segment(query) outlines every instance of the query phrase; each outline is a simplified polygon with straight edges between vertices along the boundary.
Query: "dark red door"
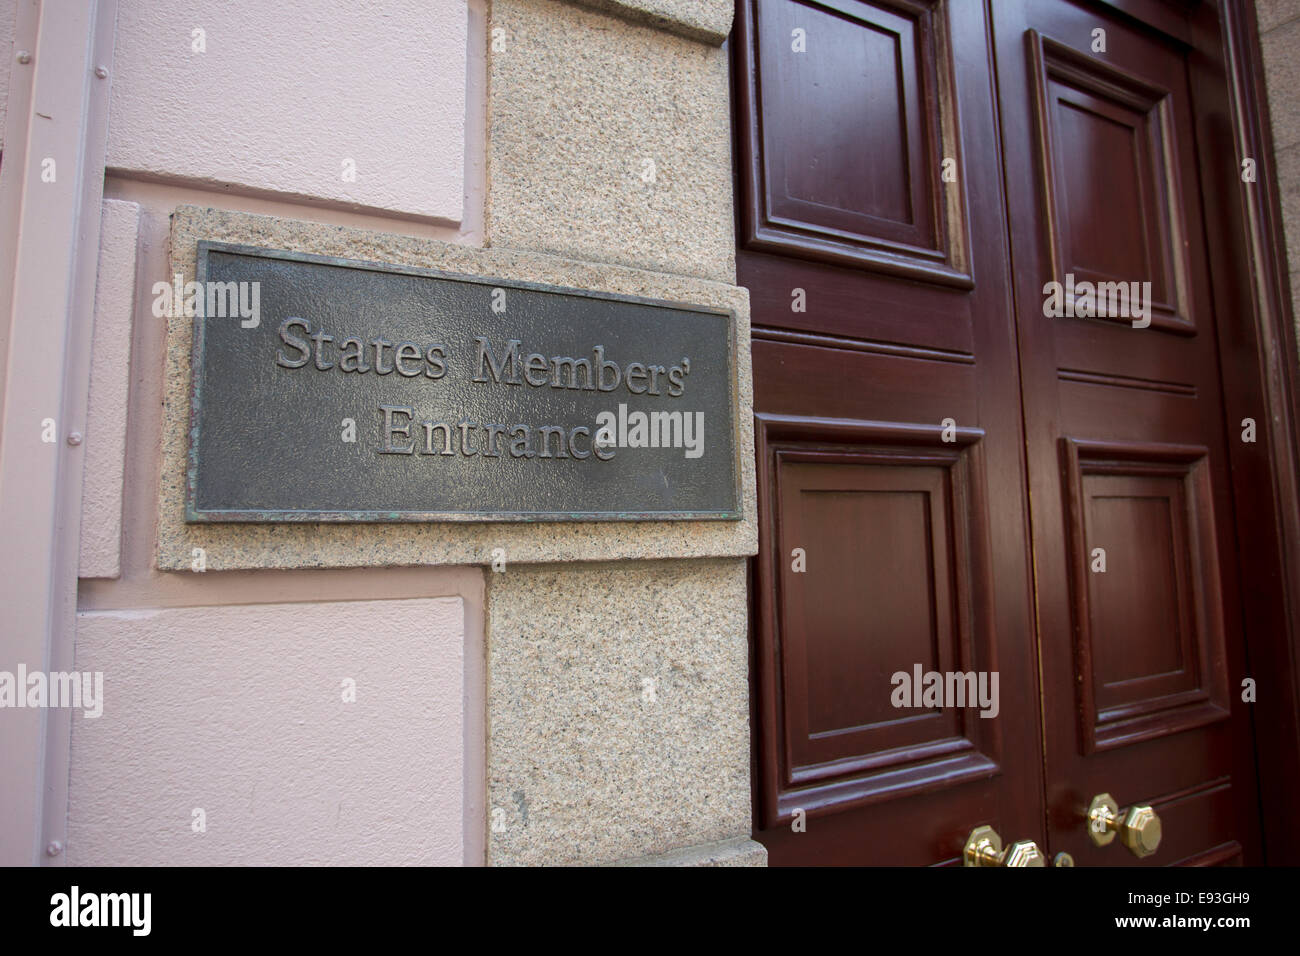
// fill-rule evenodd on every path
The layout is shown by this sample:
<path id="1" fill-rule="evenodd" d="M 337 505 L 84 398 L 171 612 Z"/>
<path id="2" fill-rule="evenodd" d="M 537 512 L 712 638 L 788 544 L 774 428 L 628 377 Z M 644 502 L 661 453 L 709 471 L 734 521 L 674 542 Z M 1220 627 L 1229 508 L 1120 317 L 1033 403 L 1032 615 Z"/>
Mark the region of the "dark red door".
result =
<path id="1" fill-rule="evenodd" d="M 1139 863 L 1117 843 L 1098 849 L 1090 840 L 1081 819 L 1093 796 L 1108 791 L 1120 805 L 1151 804 L 1162 820 L 1163 839 L 1152 863 L 1239 861 L 1258 858 L 1259 820 L 1249 707 L 1240 694 L 1245 665 L 1228 443 L 1242 441 L 1243 426 L 1226 420 L 1205 227 L 1191 84 L 1190 27 L 1175 5 L 1133 5 L 1144 20 L 1092 4 L 1045 0 L 1000 0 L 993 4 L 1011 238 L 1015 269 L 1041 648 L 1050 844 L 1073 854 L 1079 865 Z M 1053 282 L 1076 288 L 1074 316 L 1057 316 L 1044 287 Z M 1150 309 L 1123 308 L 1122 289 L 1149 282 Z M 1095 307 L 1104 288 L 1108 317 L 1081 316 Z"/>
<path id="2" fill-rule="evenodd" d="M 761 534 L 755 581 L 756 837 L 768 846 L 771 862 L 930 864 L 958 860 L 967 834 L 978 824 L 994 825 L 1005 840 L 1045 839 L 1018 375 L 987 24 L 979 3 L 761 0 L 740 4 L 736 36 L 741 228 L 738 275 L 751 294 Z M 998 672 L 999 709 L 895 706 L 893 674 L 911 674 Z"/>
<path id="3" fill-rule="evenodd" d="M 1060 1 L 742 0 L 734 38 L 740 283 L 750 289 L 761 539 L 752 582 L 754 634 L 755 833 L 775 863 L 959 863 L 965 838 L 977 825 L 1092 864 L 1253 861 L 1260 852 L 1251 729 L 1239 688 L 1245 669 L 1228 443 L 1241 437 L 1224 413 L 1201 177 L 1194 129 L 1187 5 L 1130 0 L 1123 15 L 1106 4 Z M 1087 835 L 1086 806 L 1104 792 L 1122 807 L 1151 803 L 1164 825 L 1160 850 L 1140 861 L 1119 843 L 1097 848 Z M 899 674 L 997 676 L 997 710 L 899 695 Z M 1088 286 L 1102 287 L 1109 318 L 1086 317 Z M 1139 295 L 1119 308 L 1117 283 L 1137 282 Z"/>

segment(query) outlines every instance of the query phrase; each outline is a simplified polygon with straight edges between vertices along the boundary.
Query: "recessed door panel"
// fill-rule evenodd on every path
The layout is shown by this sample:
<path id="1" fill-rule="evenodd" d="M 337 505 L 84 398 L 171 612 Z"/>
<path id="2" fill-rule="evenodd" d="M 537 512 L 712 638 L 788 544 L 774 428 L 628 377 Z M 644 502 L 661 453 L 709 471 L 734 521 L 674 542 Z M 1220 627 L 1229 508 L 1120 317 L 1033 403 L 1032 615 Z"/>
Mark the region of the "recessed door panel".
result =
<path id="1" fill-rule="evenodd" d="M 742 243 L 746 248 L 857 267 L 968 288 L 971 281 L 964 181 L 956 175 L 961 158 L 959 99 L 955 92 L 947 0 L 751 0 L 739 9 L 740 116 L 747 154 L 742 174 Z"/>
<path id="2" fill-rule="evenodd" d="M 1226 640 L 1207 447 L 1149 443 L 1081 441 L 1063 438 L 1071 597 L 1081 748 L 1085 753 L 1119 747 L 1228 719 Z"/>
<path id="3" fill-rule="evenodd" d="M 780 649 L 779 771 L 768 779 L 765 821 L 770 827 L 791 822 L 795 809 L 871 804 L 997 773 L 1000 746 L 995 708 L 979 716 L 980 691 L 990 703 L 989 684 L 977 677 L 994 669 L 995 647 L 990 625 L 989 560 L 979 431 L 966 429 L 945 443 L 942 428 L 886 423 L 840 423 L 832 432 L 816 420 L 762 416 L 759 420 L 781 520 L 776 549 L 793 557 L 779 572 L 772 639 Z M 952 686 L 971 707 L 940 706 L 921 698 L 918 674 L 963 674 Z M 903 694 L 899 673 L 912 682 Z"/>
<path id="4" fill-rule="evenodd" d="M 1195 331 L 1188 312 L 1186 229 L 1180 199 L 1178 125 L 1171 91 L 1147 82 L 1102 57 L 1087 56 L 1031 28 L 1025 36 L 1032 65 L 1036 110 L 1034 151 L 1041 162 L 1045 225 L 1051 247 L 1051 277 L 1059 282 L 1104 284 L 1105 309 L 1093 308 L 1095 318 L 1131 322 L 1115 300 L 1129 296 L 1128 282 L 1149 282 L 1150 319 L 1154 327 L 1185 334 Z"/>

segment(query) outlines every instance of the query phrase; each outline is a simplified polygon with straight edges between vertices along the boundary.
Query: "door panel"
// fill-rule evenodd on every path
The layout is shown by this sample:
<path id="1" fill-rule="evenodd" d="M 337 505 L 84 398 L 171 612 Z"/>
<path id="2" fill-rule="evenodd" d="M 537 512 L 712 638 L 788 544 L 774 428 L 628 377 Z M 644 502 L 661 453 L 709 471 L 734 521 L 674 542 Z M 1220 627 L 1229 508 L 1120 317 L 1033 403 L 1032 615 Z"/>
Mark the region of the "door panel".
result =
<path id="1" fill-rule="evenodd" d="M 1188 78 L 1189 49 L 1178 36 L 1101 6 L 1060 0 L 1001 0 L 993 3 L 1011 242 L 1014 261 L 1043 682 L 1049 839 L 1053 851 L 1068 850 L 1081 866 L 1257 859 L 1259 838 L 1250 717 L 1232 689 L 1245 674 L 1233 509 L 1226 470 L 1227 444 L 1235 436 L 1224 416 Z M 1109 791 L 1120 804 L 1151 803 L 1163 819 L 1163 842 L 1157 854 L 1140 862 L 1118 844 L 1095 848 L 1087 836 L 1084 812 L 1093 794 Z M 1133 313 L 1090 318 L 1084 294 L 1073 313 L 1047 315 L 1047 282 L 1066 284 L 1150 282 L 1149 325 Z M 1105 50 L 1096 49 L 1096 30 L 1105 30 Z"/>
<path id="2" fill-rule="evenodd" d="M 735 43 L 740 209 L 738 275 L 751 294 L 761 541 L 755 576 L 754 719 L 756 751 L 756 837 L 767 845 L 772 863 L 956 863 L 967 834 L 980 824 L 993 824 L 1006 839 L 1045 839 L 1018 381 L 987 26 L 981 4 L 888 0 L 746 0 L 739 5 Z M 892 674 L 921 672 L 999 672 L 999 713 L 982 718 L 979 708 L 894 706 Z"/>
<path id="3" fill-rule="evenodd" d="M 747 118 L 752 180 L 741 198 L 745 206 L 746 248 L 862 266 L 877 271 L 969 287 L 965 210 L 958 190 L 945 190 L 937 174 L 941 158 L 958 156 L 957 112 L 944 2 L 833 0 L 754 1 L 738 13 L 747 36 L 740 53 L 749 72 L 745 79 L 753 94 Z"/>
<path id="4" fill-rule="evenodd" d="M 1042 164 L 1045 225 L 1051 247 L 1052 278 L 1063 283 L 1069 273 L 1079 282 L 1115 282 L 1139 276 L 1152 283 L 1152 326 L 1169 331 L 1194 332 L 1188 311 L 1186 243 L 1179 188 L 1175 127 L 1186 117 L 1174 114 L 1169 93 L 1097 57 L 1086 57 L 1032 29 L 1027 34 L 1036 111 L 1034 154 Z"/>
<path id="5" fill-rule="evenodd" d="M 953 443 L 943 443 L 938 425 L 930 428 L 761 415 L 771 486 L 781 495 L 775 506 L 782 518 L 775 550 L 783 554 L 802 546 L 814 564 L 809 571 L 783 573 L 780 606 L 783 773 L 774 792 L 777 821 L 801 807 L 806 811 L 879 803 L 898 794 L 986 778 L 998 771 L 999 739 L 997 721 L 979 717 L 974 709 L 898 708 L 891 703 L 893 672 L 988 670 L 996 654 L 991 630 L 988 550 L 979 430 L 964 429 Z"/>
<path id="6" fill-rule="evenodd" d="M 1067 548 L 1071 560 L 1070 577 L 1082 750 L 1087 753 L 1124 746 L 1230 717 L 1224 657 L 1224 632 L 1206 447 L 1081 441 L 1064 439 L 1065 460 Z M 1100 554 L 1091 546 L 1104 541 Z"/>

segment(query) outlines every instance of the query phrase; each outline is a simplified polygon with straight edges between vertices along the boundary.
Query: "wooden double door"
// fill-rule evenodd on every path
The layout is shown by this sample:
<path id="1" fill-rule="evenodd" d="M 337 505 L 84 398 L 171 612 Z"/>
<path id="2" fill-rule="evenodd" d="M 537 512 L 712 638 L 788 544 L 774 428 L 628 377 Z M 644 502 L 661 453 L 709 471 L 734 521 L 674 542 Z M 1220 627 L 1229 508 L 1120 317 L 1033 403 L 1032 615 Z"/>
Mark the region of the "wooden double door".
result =
<path id="1" fill-rule="evenodd" d="M 1236 334 L 1221 208 L 1241 161 L 1225 128 L 1227 82 L 1202 63 L 1219 27 L 1215 4 L 1133 0 L 741 0 L 733 39 L 739 283 L 750 290 L 761 542 L 752 577 L 755 837 L 768 846 L 771 864 L 959 864 L 968 833 L 988 824 L 1007 842 L 1032 839 L 1049 859 L 1064 851 L 1080 866 L 1258 862 L 1262 850 L 1243 616 L 1243 540 L 1230 468 L 1251 442 L 1250 409 L 1225 387 L 1220 352 Z M 1121 807 L 1151 805 L 1163 825 L 1158 851 L 1141 859 L 1117 841 L 1100 848 L 1088 837 L 1087 806 L 1105 792 Z"/>

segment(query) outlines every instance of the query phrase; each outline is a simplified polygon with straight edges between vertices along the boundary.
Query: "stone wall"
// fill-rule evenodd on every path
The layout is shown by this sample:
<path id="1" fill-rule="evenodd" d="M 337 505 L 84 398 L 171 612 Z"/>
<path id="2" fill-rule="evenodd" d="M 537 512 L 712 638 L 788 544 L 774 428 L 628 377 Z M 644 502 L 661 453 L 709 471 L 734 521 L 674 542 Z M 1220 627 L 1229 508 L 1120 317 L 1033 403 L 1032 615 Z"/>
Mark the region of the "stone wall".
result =
<path id="1" fill-rule="evenodd" d="M 1300 0 L 1257 0 L 1255 5 L 1264 64 L 1280 197 L 1282 206 L 1294 318 L 1300 328 Z"/>

